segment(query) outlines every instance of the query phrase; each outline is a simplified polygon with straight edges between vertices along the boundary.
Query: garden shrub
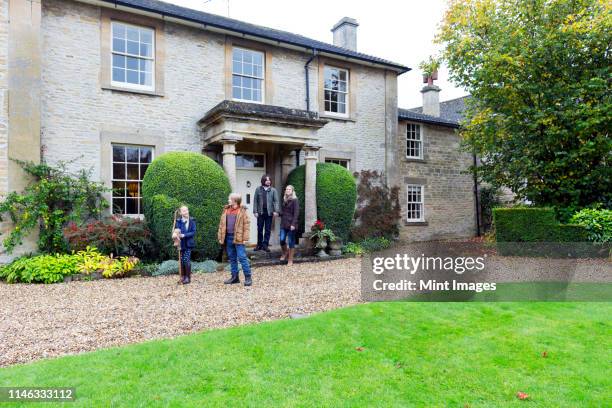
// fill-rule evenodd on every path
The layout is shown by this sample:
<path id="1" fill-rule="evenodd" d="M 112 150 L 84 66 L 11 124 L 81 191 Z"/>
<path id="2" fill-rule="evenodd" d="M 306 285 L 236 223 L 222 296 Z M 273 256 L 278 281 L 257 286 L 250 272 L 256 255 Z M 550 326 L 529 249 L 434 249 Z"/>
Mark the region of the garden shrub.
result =
<path id="1" fill-rule="evenodd" d="M 509 255 L 579 257 L 603 256 L 606 252 L 605 248 L 586 243 L 589 237 L 587 228 L 583 225 L 575 224 L 561 224 L 557 221 L 554 208 L 517 207 L 519 208 L 497 208 L 493 211 L 498 252 L 502 255 Z"/>
<path id="2" fill-rule="evenodd" d="M 12 230 L 2 242 L 8 253 L 12 252 L 15 247 L 21 244 L 25 235 L 34 230 L 40 230 L 37 244 L 39 251 L 52 253 L 68 251 L 67 244 L 63 234 L 63 229 L 69 221 L 83 222 L 91 218 L 99 218 L 104 209 L 108 207 L 108 203 L 103 197 L 103 193 L 109 190 L 101 183 L 89 180 L 91 171 L 83 170 L 76 173 L 71 173 L 66 170 L 65 163 L 61 162 L 54 166 L 43 162 L 39 164 L 14 160 L 21 165 L 24 171 L 32 180 L 22 193 L 10 192 L 0 203 L 0 221 L 4 220 L 3 215 L 7 214 L 13 223 Z"/>
<path id="3" fill-rule="evenodd" d="M 399 234 L 399 223 L 401 216 L 401 209 L 399 201 L 399 190 L 398 186 L 390 187 L 386 184 L 383 174 L 376 171 L 368 170 L 362 170 L 359 177 L 357 208 L 355 215 L 356 222 L 350 234 L 354 240 L 361 240 L 373 237 L 380 237 L 393 238 Z"/>
<path id="4" fill-rule="evenodd" d="M 80 273 L 88 275 L 95 272 L 100 272 L 104 278 L 124 277 L 134 270 L 139 261 L 136 257 L 124 257 L 114 258 L 102 254 L 92 247 L 87 247 L 85 250 L 70 254 L 43 254 L 35 256 L 19 258 L 10 263 L 0 267 L 0 278 L 12 283 L 22 282 L 27 283 L 55 283 L 63 281 L 64 277 Z"/>
<path id="5" fill-rule="evenodd" d="M 317 218 L 325 223 L 328 228 L 344 241 L 348 239 L 355 209 L 357 194 L 357 189 L 354 178 L 347 169 L 339 165 L 331 163 L 317 163 L 316 170 Z M 287 184 L 293 185 L 300 204 L 299 232 L 304 232 L 305 188 L 305 166 L 303 165 L 294 169 L 287 178 Z"/>
<path id="6" fill-rule="evenodd" d="M 363 250 L 368 253 L 380 251 L 391 247 L 391 241 L 384 237 L 370 237 L 363 240 L 359 243 Z"/>
<path id="7" fill-rule="evenodd" d="M 190 152 L 171 152 L 162 155 L 155 159 L 148 168 L 143 180 L 142 189 L 145 218 L 152 232 L 155 243 L 159 249 L 160 258 L 174 258 L 176 252 L 170 238 L 174 213 L 181 204 L 188 205 L 191 215 L 197 222 L 196 246 L 191 256 L 195 259 L 213 258 L 217 256 L 220 247 L 217 241 L 217 229 L 219 218 L 231 189 L 227 176 L 221 167 L 210 158 L 198 153 Z"/>
<path id="8" fill-rule="evenodd" d="M 586 229 L 587 239 L 593 242 L 612 242 L 612 210 L 606 209 L 595 209 L 587 208 L 575 213 L 571 218 L 569 222 L 583 226 Z"/>
<path id="9" fill-rule="evenodd" d="M 558 223 L 556 219 L 554 210 L 550 208 L 520 207 L 514 207 L 510 208 L 494 208 L 493 215 L 497 242 L 552 242 L 556 241 L 556 227 Z"/>
<path id="10" fill-rule="evenodd" d="M 108 255 L 112 254 L 119 255 L 136 256 L 140 258 L 145 258 L 152 250 L 151 233 L 146 224 L 140 219 L 127 217 L 113 216 L 98 220 L 92 220 L 82 225 L 78 225 L 73 222 L 69 223 L 64 229 L 64 236 L 68 242 L 70 249 L 76 251 L 84 250 L 88 246 L 96 247 L 101 252 Z"/>

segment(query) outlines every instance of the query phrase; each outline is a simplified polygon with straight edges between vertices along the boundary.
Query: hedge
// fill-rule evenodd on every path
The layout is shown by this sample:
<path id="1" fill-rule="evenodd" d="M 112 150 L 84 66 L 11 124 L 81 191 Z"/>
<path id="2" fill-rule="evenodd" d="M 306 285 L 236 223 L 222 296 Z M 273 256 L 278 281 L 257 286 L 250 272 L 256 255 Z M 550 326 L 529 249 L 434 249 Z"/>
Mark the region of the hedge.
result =
<path id="1" fill-rule="evenodd" d="M 575 224 L 560 224 L 556 219 L 554 209 L 550 208 L 536 208 L 517 207 L 513 208 L 494 208 L 493 213 L 496 239 L 498 250 L 501 255 L 562 256 L 578 257 L 585 256 L 602 256 L 605 252 L 605 248 L 597 245 L 588 243 L 588 231 L 584 226 Z"/>
<path id="2" fill-rule="evenodd" d="M 317 163 L 316 174 L 317 215 L 333 232 L 345 241 L 347 241 L 353 219 L 357 194 L 357 187 L 353 176 L 347 169 L 339 165 L 330 163 Z M 304 228 L 305 165 L 303 165 L 294 169 L 287 178 L 287 184 L 293 185 L 300 202 L 300 229 Z"/>
<path id="3" fill-rule="evenodd" d="M 219 218 L 231 189 L 229 181 L 223 169 L 211 159 L 201 154 L 193 152 L 170 152 L 160 156 L 151 163 L 143 179 L 142 190 L 145 217 L 153 234 L 154 239 L 159 248 L 161 259 L 174 258 L 176 253 L 170 239 L 174 211 L 182 204 L 187 205 L 197 225 L 196 246 L 192 255 L 194 259 L 216 258 L 220 248 L 216 238 Z"/>

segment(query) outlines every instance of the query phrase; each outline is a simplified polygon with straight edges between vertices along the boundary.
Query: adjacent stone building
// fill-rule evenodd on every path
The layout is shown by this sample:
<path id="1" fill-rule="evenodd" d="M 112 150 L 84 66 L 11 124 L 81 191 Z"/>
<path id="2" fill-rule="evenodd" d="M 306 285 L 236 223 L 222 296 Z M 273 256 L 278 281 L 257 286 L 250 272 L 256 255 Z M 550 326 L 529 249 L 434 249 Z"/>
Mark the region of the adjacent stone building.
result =
<path id="1" fill-rule="evenodd" d="M 92 168 L 93 176 L 114 189 L 110 198 L 115 213 L 133 216 L 141 215 L 140 184 L 149 162 L 166 151 L 199 151 L 217 160 L 225 169 L 235 190 L 242 193 L 248 205 L 263 173 L 270 173 L 277 188 L 281 188 L 289 171 L 300 163 L 307 166 L 306 225 L 316 220 L 315 162 L 336 162 L 354 171 L 371 168 L 385 172 L 390 183 L 402 186 L 405 234 L 410 240 L 473 235 L 473 201 L 468 193 L 471 178 L 458 172 L 464 168 L 465 156 L 457 151 L 456 121 L 448 123 L 435 115 L 406 116 L 397 106 L 397 77 L 409 70 L 407 66 L 357 52 L 357 21 L 344 17 L 333 28 L 334 45 L 297 35 L 151 0 L 3 0 L 0 14 L 0 193 L 21 189 L 27 181 L 17 166 L 8 159 L 67 161 L 73 169 Z M 406 158 L 410 123 L 422 127 L 422 158 Z M 414 185 L 421 185 L 422 213 L 418 222 L 406 219 L 418 205 L 413 199 Z"/>

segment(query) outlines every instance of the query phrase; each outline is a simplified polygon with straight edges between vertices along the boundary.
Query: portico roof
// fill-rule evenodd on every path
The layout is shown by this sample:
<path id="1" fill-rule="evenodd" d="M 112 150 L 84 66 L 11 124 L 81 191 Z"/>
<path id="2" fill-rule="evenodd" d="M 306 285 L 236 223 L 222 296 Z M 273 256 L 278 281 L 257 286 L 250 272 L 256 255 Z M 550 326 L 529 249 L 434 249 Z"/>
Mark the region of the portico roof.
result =
<path id="1" fill-rule="evenodd" d="M 225 100 L 208 111 L 198 123 L 203 133 L 204 146 L 224 140 L 252 140 L 302 145 L 317 144 L 318 138 L 316 132 L 329 122 L 320 118 L 316 112 L 262 104 Z"/>

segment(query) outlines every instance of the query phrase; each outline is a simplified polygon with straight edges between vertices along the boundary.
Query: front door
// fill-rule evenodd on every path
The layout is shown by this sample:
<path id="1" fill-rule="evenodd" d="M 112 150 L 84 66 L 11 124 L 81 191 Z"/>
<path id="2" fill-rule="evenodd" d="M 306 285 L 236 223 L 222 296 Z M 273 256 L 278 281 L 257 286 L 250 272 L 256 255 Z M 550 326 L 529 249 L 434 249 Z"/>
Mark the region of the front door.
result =
<path id="1" fill-rule="evenodd" d="M 257 221 L 253 214 L 253 206 L 255 189 L 261 184 L 261 179 L 265 172 L 265 154 L 261 153 L 248 153 L 242 152 L 236 154 L 236 176 L 237 192 L 242 195 L 242 203 L 247 206 L 251 222 L 250 233 L 250 244 L 255 244 L 257 240 Z"/>

